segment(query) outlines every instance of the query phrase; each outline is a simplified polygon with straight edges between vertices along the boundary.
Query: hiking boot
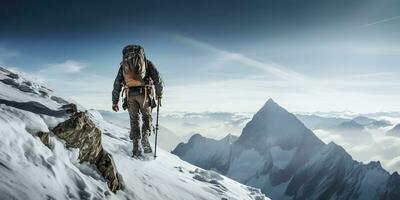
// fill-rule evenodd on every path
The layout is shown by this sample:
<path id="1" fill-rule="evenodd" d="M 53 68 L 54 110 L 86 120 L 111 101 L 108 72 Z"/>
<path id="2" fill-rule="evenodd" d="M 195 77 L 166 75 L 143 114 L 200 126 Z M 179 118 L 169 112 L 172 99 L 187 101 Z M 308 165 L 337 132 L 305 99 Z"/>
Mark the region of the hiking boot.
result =
<path id="1" fill-rule="evenodd" d="M 145 156 L 144 155 L 141 151 L 133 151 L 132 157 L 135 158 L 139 159 Z"/>
<path id="2" fill-rule="evenodd" d="M 152 153 L 152 149 L 150 144 L 148 140 L 148 137 L 143 137 L 141 141 L 142 147 L 145 154 L 149 154 Z"/>
<path id="3" fill-rule="evenodd" d="M 149 154 L 153 153 L 152 150 L 151 146 L 149 144 L 148 146 L 144 146 L 143 149 L 143 150 L 145 154 Z"/>
<path id="4" fill-rule="evenodd" d="M 133 157 L 143 156 L 143 151 L 140 141 L 139 142 L 136 138 L 136 140 L 133 140 Z"/>

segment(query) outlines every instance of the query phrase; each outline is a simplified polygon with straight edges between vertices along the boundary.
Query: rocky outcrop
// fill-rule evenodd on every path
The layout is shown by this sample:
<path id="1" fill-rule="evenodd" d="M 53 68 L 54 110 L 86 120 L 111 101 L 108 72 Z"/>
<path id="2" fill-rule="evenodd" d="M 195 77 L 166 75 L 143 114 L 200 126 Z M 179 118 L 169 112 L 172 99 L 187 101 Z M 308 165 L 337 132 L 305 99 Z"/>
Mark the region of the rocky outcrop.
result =
<path id="1" fill-rule="evenodd" d="M 119 175 L 116 169 L 116 166 L 113 159 L 111 154 L 108 153 L 103 150 L 100 154 L 100 156 L 97 161 L 96 165 L 98 169 L 103 176 L 107 181 L 108 186 L 110 190 L 114 192 L 122 188 L 122 180 Z"/>
<path id="2" fill-rule="evenodd" d="M 43 132 L 41 131 L 37 133 L 37 135 L 43 144 L 47 146 L 49 145 L 49 133 L 47 132 Z"/>
<path id="3" fill-rule="evenodd" d="M 99 171 L 106 180 L 109 187 L 111 191 L 115 192 L 121 188 L 121 181 L 118 175 L 118 173 L 111 154 L 110 154 L 104 150 L 102 145 L 101 138 L 101 132 L 87 116 L 85 112 L 78 112 L 73 114 L 69 119 L 57 125 L 52 131 L 56 136 L 64 140 L 66 143 L 67 148 L 75 148 L 79 149 L 79 157 L 80 162 L 88 162 L 95 165 Z"/>
<path id="4" fill-rule="evenodd" d="M 71 118 L 57 125 L 52 131 L 55 135 L 64 140 L 67 148 L 79 148 L 79 160 L 82 162 L 86 161 L 94 164 L 97 160 L 102 149 L 101 140 L 101 133 L 100 131 L 85 114 L 84 112 L 79 112 L 69 117 Z"/>

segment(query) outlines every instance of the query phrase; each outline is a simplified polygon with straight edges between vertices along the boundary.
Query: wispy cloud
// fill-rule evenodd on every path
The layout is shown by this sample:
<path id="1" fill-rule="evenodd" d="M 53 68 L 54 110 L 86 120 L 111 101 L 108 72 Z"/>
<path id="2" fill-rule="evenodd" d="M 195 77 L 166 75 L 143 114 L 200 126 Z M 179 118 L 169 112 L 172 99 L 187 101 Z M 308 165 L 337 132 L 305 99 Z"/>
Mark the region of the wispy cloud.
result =
<path id="1" fill-rule="evenodd" d="M 255 59 L 249 57 L 243 54 L 231 52 L 200 41 L 196 40 L 180 35 L 173 35 L 173 37 L 179 41 L 183 42 L 190 45 L 215 53 L 219 58 L 215 64 L 216 65 L 220 65 L 224 63 L 230 62 L 234 62 L 242 64 L 242 65 L 250 67 L 261 70 L 267 73 L 281 79 L 288 80 L 300 80 L 305 78 L 304 75 L 288 69 L 281 65 L 273 62 L 267 62 L 269 63 L 259 61 Z"/>
<path id="2" fill-rule="evenodd" d="M 75 73 L 79 72 L 86 67 L 87 67 L 87 64 L 78 61 L 72 60 L 66 60 L 65 62 L 59 63 L 49 64 L 43 69 L 40 71 L 57 71 L 60 73 Z"/>
<path id="3" fill-rule="evenodd" d="M 360 26 L 360 28 L 365 28 L 376 25 L 389 22 L 391 21 L 398 20 L 400 19 L 400 15 L 398 16 L 396 16 L 380 20 L 370 23 L 366 24 Z"/>
<path id="4" fill-rule="evenodd" d="M 166 110 L 191 110 L 195 104 L 198 111 L 214 110 L 227 111 L 233 108 L 237 111 L 256 111 L 270 96 L 283 104 L 288 103 L 287 107 L 293 111 L 340 110 L 366 111 L 366 108 L 371 108 L 371 111 L 395 109 L 400 108 L 391 106 L 393 102 L 399 100 L 400 96 L 393 88 L 397 88 L 399 83 L 393 78 L 397 75 L 386 71 L 375 71 L 367 72 L 361 71 L 357 74 L 327 74 L 320 76 L 316 73 L 312 77 L 289 69 L 294 66 L 285 66 L 281 64 L 272 62 L 262 62 L 240 53 L 226 50 L 204 42 L 178 35 L 172 36 L 182 43 L 199 50 L 204 50 L 204 54 L 209 56 L 211 67 L 205 66 L 206 72 L 218 77 L 209 81 L 200 80 L 188 82 L 184 85 L 169 85 L 166 92 Z M 237 71 L 238 76 L 231 76 L 224 73 L 232 71 L 232 65 L 237 65 L 259 70 L 260 71 L 248 70 L 247 72 Z M 183 96 L 181 91 L 185 91 Z"/>

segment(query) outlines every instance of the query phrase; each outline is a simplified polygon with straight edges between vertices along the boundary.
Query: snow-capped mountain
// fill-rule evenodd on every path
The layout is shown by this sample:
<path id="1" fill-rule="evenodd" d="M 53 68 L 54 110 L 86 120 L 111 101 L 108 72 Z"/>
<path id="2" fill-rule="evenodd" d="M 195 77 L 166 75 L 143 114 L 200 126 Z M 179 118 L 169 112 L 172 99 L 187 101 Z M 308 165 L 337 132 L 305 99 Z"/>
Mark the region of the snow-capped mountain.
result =
<path id="1" fill-rule="evenodd" d="M 0 200 L 24 199 L 35 200 L 52 199 L 56 200 L 73 199 L 98 199 L 175 200 L 179 199 L 186 200 L 190 199 L 194 200 L 249 199 L 268 199 L 257 189 L 241 184 L 215 172 L 202 169 L 190 164 L 159 148 L 157 159 L 139 160 L 131 158 L 132 145 L 128 138 L 128 129 L 120 127 L 105 121 L 97 111 L 86 111 L 83 107 L 78 105 L 73 110 L 65 106 L 75 102 L 59 95 L 44 85 L 23 75 L 0 68 Z M 110 176 L 113 176 L 114 182 L 110 182 Z"/>
<path id="2" fill-rule="evenodd" d="M 222 149 L 205 150 L 201 153 L 194 154 L 194 149 L 200 146 L 208 147 L 209 140 L 197 135 L 186 144 L 180 144 L 173 152 L 183 159 L 201 166 L 207 169 L 214 169 L 231 178 L 247 185 L 257 187 L 273 199 L 396 199 L 400 199 L 400 176 L 396 173 L 390 174 L 382 168 L 379 162 L 372 162 L 368 164 L 363 164 L 354 160 L 343 148 L 333 143 L 325 144 L 319 139 L 293 115 L 270 99 L 254 116 L 252 120 L 247 124 L 238 140 L 231 145 L 229 152 L 227 145 L 220 145 Z M 224 157 L 227 159 L 211 159 L 216 157 Z M 212 143 L 211 146 L 219 146 Z"/>
<path id="3" fill-rule="evenodd" d="M 231 146 L 237 139 L 237 137 L 229 134 L 221 140 L 217 140 L 203 137 L 199 134 L 194 134 L 190 139 L 187 145 L 180 143 L 171 153 L 178 155 L 182 155 L 181 159 L 182 159 L 202 168 L 212 169 L 218 171 L 224 171 L 226 166 L 224 165 L 229 159 L 230 154 L 231 150 Z"/>

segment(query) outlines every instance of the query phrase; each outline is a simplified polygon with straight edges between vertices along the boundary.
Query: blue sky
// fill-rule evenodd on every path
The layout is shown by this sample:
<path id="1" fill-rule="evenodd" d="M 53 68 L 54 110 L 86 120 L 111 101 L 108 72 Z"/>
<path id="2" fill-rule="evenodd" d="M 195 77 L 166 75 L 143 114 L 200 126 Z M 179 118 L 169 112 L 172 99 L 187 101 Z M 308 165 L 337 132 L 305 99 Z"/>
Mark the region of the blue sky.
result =
<path id="1" fill-rule="evenodd" d="M 112 82 L 117 72 L 123 46 L 132 43 L 144 45 L 148 58 L 154 62 L 162 74 L 166 84 L 163 111 L 185 111 L 198 112 L 203 111 L 254 112 L 270 97 L 292 111 L 339 111 L 348 110 L 356 112 L 400 111 L 400 95 L 398 78 L 400 73 L 400 2 L 392 0 L 375 1 L 315 0 L 295 1 L 291 0 L 275 1 L 257 1 L 112 1 L 84 1 L 43 1 L 37 2 L 5 1 L 0 17 L 0 64 L 18 69 L 44 79 L 49 86 L 74 99 L 89 108 L 110 109 Z"/>

